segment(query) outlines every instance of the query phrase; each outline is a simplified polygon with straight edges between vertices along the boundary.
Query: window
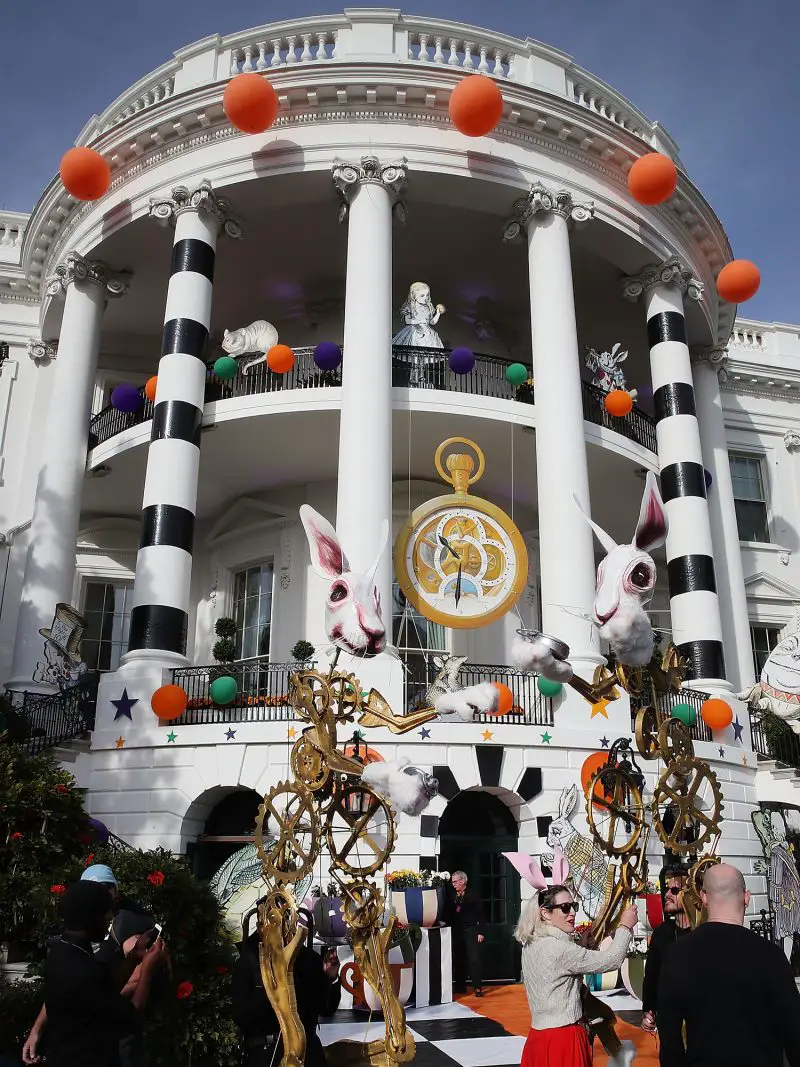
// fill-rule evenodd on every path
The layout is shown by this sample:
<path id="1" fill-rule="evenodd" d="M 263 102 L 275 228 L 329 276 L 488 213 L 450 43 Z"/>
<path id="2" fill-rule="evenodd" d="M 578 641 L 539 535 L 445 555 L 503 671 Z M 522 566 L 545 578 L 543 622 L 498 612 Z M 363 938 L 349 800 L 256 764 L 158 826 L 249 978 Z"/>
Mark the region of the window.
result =
<path id="1" fill-rule="evenodd" d="M 769 536 L 766 500 L 762 475 L 762 462 L 760 457 L 730 453 L 729 459 L 739 536 L 740 541 L 769 543 Z"/>
<path id="2" fill-rule="evenodd" d="M 763 627 L 751 626 L 750 630 L 755 672 L 755 677 L 759 678 L 763 667 L 770 653 L 780 639 L 780 629 L 775 627 Z"/>
<path id="3" fill-rule="evenodd" d="M 83 613 L 87 621 L 87 628 L 82 641 L 82 656 L 90 670 L 108 671 L 117 669 L 122 655 L 127 651 L 132 585 L 128 583 L 96 582 L 87 582 L 85 586 Z"/>
<path id="4" fill-rule="evenodd" d="M 274 572 L 273 561 L 269 560 L 237 572 L 234 576 L 234 602 L 233 617 L 237 625 L 236 644 L 237 660 L 260 656 L 268 656 L 270 651 L 270 639 L 273 581 Z"/>

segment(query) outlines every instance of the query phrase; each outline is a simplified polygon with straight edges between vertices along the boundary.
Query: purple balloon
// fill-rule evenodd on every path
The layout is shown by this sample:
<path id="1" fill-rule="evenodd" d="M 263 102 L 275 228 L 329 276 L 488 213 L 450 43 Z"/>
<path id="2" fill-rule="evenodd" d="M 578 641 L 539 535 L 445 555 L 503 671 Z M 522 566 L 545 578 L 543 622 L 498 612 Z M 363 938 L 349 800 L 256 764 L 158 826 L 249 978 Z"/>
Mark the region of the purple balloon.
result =
<path id="1" fill-rule="evenodd" d="M 144 404 L 144 398 L 138 387 L 128 384 L 120 384 L 113 389 L 111 396 L 111 405 L 116 409 L 123 413 L 132 414 L 140 410 Z"/>
<path id="2" fill-rule="evenodd" d="M 637 387 L 637 398 L 641 400 L 653 400 L 653 390 L 651 386 L 645 386 Z"/>
<path id="3" fill-rule="evenodd" d="M 98 819 L 90 818 L 88 821 L 89 826 L 101 843 L 106 843 L 109 838 L 109 831 L 106 825 Z"/>
<path id="4" fill-rule="evenodd" d="M 339 345 L 333 342 L 327 341 L 317 345 L 314 350 L 314 360 L 319 369 L 326 371 L 334 371 L 341 365 L 342 359 L 342 351 Z"/>
<path id="5" fill-rule="evenodd" d="M 475 354 L 469 349 L 465 347 L 457 347 L 450 352 L 449 359 L 449 365 L 451 370 L 454 374 L 465 375 L 472 371 L 476 360 Z"/>
<path id="6" fill-rule="evenodd" d="M 704 469 L 704 477 L 706 489 L 710 489 L 713 482 L 712 474 L 706 469 Z"/>

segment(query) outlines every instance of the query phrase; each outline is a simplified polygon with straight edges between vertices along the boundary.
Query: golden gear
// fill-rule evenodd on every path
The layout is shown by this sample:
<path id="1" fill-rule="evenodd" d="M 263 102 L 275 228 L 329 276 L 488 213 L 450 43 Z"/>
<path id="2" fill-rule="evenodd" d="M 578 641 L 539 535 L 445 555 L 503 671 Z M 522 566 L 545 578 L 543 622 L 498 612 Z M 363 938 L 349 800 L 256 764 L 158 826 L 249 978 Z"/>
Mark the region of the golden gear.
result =
<path id="1" fill-rule="evenodd" d="M 332 692 L 325 676 L 315 670 L 309 670 L 296 673 L 290 677 L 290 696 L 293 707 L 299 717 L 305 721 L 315 722 L 331 707 L 332 699 Z"/>
<path id="2" fill-rule="evenodd" d="M 721 831 L 719 826 L 724 805 L 722 793 L 716 776 L 707 763 L 694 757 L 685 757 L 675 764 L 668 765 L 661 775 L 653 792 L 651 807 L 655 829 L 667 850 L 684 854 L 700 852 Z M 700 795 L 705 784 L 710 791 L 711 807 L 708 811 L 700 806 Z"/>
<path id="3" fill-rule="evenodd" d="M 720 857 L 713 855 L 707 855 L 700 858 L 690 870 L 687 887 L 679 895 L 680 902 L 692 928 L 705 920 L 707 916 L 700 895 L 705 875 L 711 867 L 721 862 Z"/>
<path id="4" fill-rule="evenodd" d="M 657 710 L 653 706 L 649 705 L 639 709 L 636 716 L 635 725 L 635 736 L 637 749 L 642 758 L 649 760 L 657 758 L 660 753 L 659 736 L 660 719 Z"/>
<path id="5" fill-rule="evenodd" d="M 352 929 L 363 930 L 375 926 L 381 918 L 383 910 L 383 901 L 376 885 L 366 882 L 349 882 L 342 887 L 342 912 L 346 922 Z"/>
<path id="6" fill-rule="evenodd" d="M 313 795 L 303 786 L 286 781 L 277 785 L 265 796 L 257 816 L 255 841 L 259 857 L 262 861 L 264 876 L 280 883 L 297 881 L 312 871 L 315 858 L 318 850 L 319 826 Z M 263 833 L 265 819 L 273 818 L 274 841 L 268 851 L 264 848 Z"/>
<path id="7" fill-rule="evenodd" d="M 335 673 L 330 682 L 330 688 L 332 696 L 332 706 L 335 718 L 337 722 L 347 721 L 351 722 L 362 706 L 362 697 L 360 683 L 354 674 Z"/>
<path id="8" fill-rule="evenodd" d="M 338 789 L 328 810 L 325 831 L 332 867 L 337 867 L 356 877 L 364 877 L 375 873 L 386 863 L 393 850 L 395 841 L 395 822 L 391 810 L 385 801 L 364 784 L 348 785 Z M 369 853 L 363 860 L 360 854 L 362 848 L 370 849 Z"/>
<path id="9" fill-rule="evenodd" d="M 618 767 L 603 766 L 593 775 L 587 787 L 587 819 L 591 834 L 609 856 L 621 856 L 631 852 L 635 847 L 645 826 L 644 805 L 640 789 L 630 774 Z M 608 818 L 603 821 L 604 814 Z"/>
<path id="10" fill-rule="evenodd" d="M 658 742 L 659 754 L 666 764 L 676 771 L 687 766 L 687 762 L 694 757 L 694 750 L 691 735 L 687 726 L 677 718 L 669 717 L 662 722 L 658 732 Z"/>
<path id="11" fill-rule="evenodd" d="M 323 789 L 329 784 L 331 773 L 322 750 L 304 735 L 295 743 L 291 755 L 291 769 L 296 778 L 308 789 L 313 792 Z"/>
<path id="12" fill-rule="evenodd" d="M 258 908 L 259 923 L 263 925 L 268 923 L 280 927 L 284 947 L 289 944 L 295 936 L 298 924 L 298 915 L 296 903 L 293 894 L 285 887 L 279 887 L 272 890 L 262 902 Z"/>

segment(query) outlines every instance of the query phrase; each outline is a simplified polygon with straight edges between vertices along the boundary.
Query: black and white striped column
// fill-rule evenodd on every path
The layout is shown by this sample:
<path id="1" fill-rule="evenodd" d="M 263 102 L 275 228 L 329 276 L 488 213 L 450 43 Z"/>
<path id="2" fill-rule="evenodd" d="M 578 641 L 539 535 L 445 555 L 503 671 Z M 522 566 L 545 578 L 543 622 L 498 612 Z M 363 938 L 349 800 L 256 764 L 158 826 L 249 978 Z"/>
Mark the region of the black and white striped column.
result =
<path id="1" fill-rule="evenodd" d="M 141 528 L 126 662 L 142 657 L 153 658 L 164 654 L 169 661 L 186 654 L 193 542 L 206 371 L 203 355 L 209 331 L 216 243 L 220 226 L 232 236 L 240 236 L 239 226 L 228 218 L 228 204 L 216 196 L 207 181 L 192 190 L 181 187 L 172 190 L 171 197 L 151 204 L 151 215 L 164 222 L 175 220 L 174 244 L 164 320 L 162 347 L 143 498 Z"/>
<path id="2" fill-rule="evenodd" d="M 647 268 L 638 276 L 624 280 L 624 295 L 633 301 L 643 295 L 646 309 L 662 498 L 665 502 L 669 523 L 666 551 L 673 641 L 690 663 L 690 681 L 725 680 L 722 634 L 701 444 L 683 306 L 683 293 L 699 300 L 702 290 L 700 285 L 676 258 Z"/>

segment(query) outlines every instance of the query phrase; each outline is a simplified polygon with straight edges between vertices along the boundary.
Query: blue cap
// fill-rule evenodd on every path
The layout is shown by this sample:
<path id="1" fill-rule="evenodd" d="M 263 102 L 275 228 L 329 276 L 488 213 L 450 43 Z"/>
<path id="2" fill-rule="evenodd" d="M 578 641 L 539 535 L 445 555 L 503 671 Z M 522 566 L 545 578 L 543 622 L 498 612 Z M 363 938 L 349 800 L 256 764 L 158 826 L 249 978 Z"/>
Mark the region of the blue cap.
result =
<path id="1" fill-rule="evenodd" d="M 85 869 L 81 876 L 81 881 L 86 881 L 95 882 L 112 885 L 117 888 L 117 881 L 110 867 L 104 864 L 94 864 Z"/>

